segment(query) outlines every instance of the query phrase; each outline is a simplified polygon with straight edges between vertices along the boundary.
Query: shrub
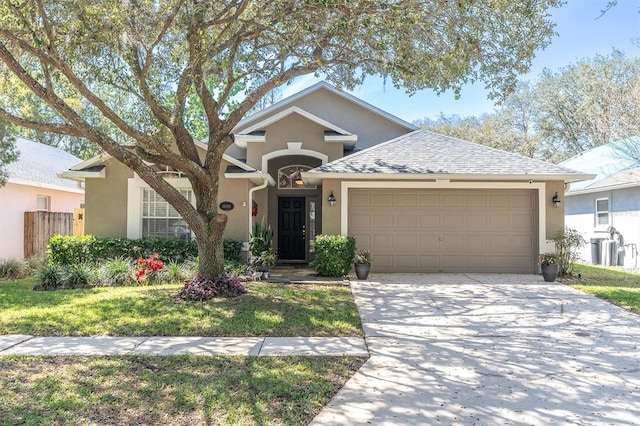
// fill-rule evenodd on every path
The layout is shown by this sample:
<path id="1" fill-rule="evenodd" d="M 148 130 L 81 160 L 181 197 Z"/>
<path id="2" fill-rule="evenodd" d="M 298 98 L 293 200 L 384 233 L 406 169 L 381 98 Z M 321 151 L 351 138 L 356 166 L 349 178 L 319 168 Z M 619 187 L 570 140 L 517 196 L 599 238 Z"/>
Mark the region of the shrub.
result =
<path id="1" fill-rule="evenodd" d="M 34 287 L 34 290 L 55 290 L 63 286 L 63 275 L 64 271 L 62 266 L 53 264 L 52 265 L 48 265 L 36 273 L 35 277 L 36 279 Z"/>
<path id="2" fill-rule="evenodd" d="M 228 261 L 240 261 L 241 259 L 240 255 L 243 243 L 242 241 L 231 239 L 224 239 L 223 243 L 224 245 L 224 259 Z"/>
<path id="3" fill-rule="evenodd" d="M 254 222 L 250 242 L 249 241 L 251 254 L 255 256 L 260 256 L 264 252 L 269 252 L 272 248 L 273 231 L 270 225 L 263 219 L 259 222 Z"/>
<path id="4" fill-rule="evenodd" d="M 182 299 L 188 301 L 203 301 L 212 299 L 218 297 L 223 297 L 227 298 L 236 297 L 247 292 L 239 280 L 233 277 L 217 277 L 213 279 L 197 277 L 193 280 L 187 282 L 182 290 L 177 295 Z"/>
<path id="5" fill-rule="evenodd" d="M 27 277 L 31 274 L 31 270 L 27 261 L 20 259 L 11 258 L 13 259 L 0 259 L 0 279 L 4 278 L 11 279 L 19 279 Z"/>
<path id="6" fill-rule="evenodd" d="M 162 253 L 162 262 L 169 262 L 174 261 L 180 263 L 197 256 L 197 245 L 195 240 L 156 239 L 103 238 L 90 235 L 80 236 L 64 236 L 56 235 L 50 239 L 47 250 L 50 263 L 61 265 L 69 265 L 81 263 L 92 264 L 99 264 L 108 259 L 112 259 L 121 257 L 130 258 L 146 257 L 154 253 Z"/>
<path id="7" fill-rule="evenodd" d="M 350 236 L 330 235 L 318 235 L 315 240 L 314 245 L 316 256 L 311 265 L 320 276 L 339 277 L 344 276 L 348 273 L 356 251 L 356 243 L 355 238 Z"/>
<path id="8" fill-rule="evenodd" d="M 95 257 L 91 249 L 96 244 L 96 239 L 93 235 L 73 236 L 67 236 L 55 235 L 49 240 L 47 248 L 47 253 L 51 264 L 60 265 L 69 265 L 81 263 L 95 263 Z"/>
<path id="9" fill-rule="evenodd" d="M 578 231 L 567 227 L 565 227 L 557 232 L 553 239 L 555 246 L 555 251 L 558 259 L 559 271 L 559 275 L 565 275 L 572 274 L 575 262 L 579 259 L 578 250 L 586 245 L 586 241 Z"/>
<path id="10" fill-rule="evenodd" d="M 34 290 L 50 290 L 65 289 L 86 288 L 91 286 L 97 279 L 92 268 L 87 265 L 80 265 L 71 266 L 53 265 L 47 265 L 35 274 L 35 281 Z"/>
<path id="11" fill-rule="evenodd" d="M 248 266 L 244 263 L 238 260 L 225 260 L 225 272 L 228 276 L 235 277 L 242 277 L 248 275 Z"/>
<path id="12" fill-rule="evenodd" d="M 134 274 L 133 262 L 131 259 L 122 257 L 116 257 L 116 258 L 108 260 L 99 268 L 98 273 L 99 281 L 102 285 L 115 286 L 130 285 L 135 283 Z"/>
<path id="13" fill-rule="evenodd" d="M 89 266 L 83 265 L 71 265 L 62 269 L 61 279 L 63 288 L 73 289 L 89 287 L 94 279 L 93 270 Z"/>
<path id="14" fill-rule="evenodd" d="M 137 259 L 134 264 L 136 269 L 135 278 L 139 282 L 145 279 L 149 282 L 153 282 L 157 281 L 158 273 L 164 267 L 164 263 L 160 259 L 160 257 L 156 252 L 145 259 L 141 258 Z"/>
<path id="15" fill-rule="evenodd" d="M 163 266 L 165 267 L 161 269 L 158 274 L 158 278 L 160 282 L 165 282 L 169 283 L 176 282 L 180 282 L 184 281 L 196 273 L 188 269 L 187 264 L 180 264 L 176 262 L 171 262 Z"/>
<path id="16" fill-rule="evenodd" d="M 183 263 L 198 256 L 196 240 L 106 238 L 96 237 L 92 235 L 78 236 L 64 236 L 56 235 L 49 240 L 47 251 L 50 264 L 69 265 L 81 263 L 92 264 L 100 264 L 107 259 L 147 257 L 155 253 L 160 253 L 162 261 L 166 263 L 174 262 Z M 224 259 L 233 260 L 239 260 L 243 242 L 231 239 L 224 239 Z"/>

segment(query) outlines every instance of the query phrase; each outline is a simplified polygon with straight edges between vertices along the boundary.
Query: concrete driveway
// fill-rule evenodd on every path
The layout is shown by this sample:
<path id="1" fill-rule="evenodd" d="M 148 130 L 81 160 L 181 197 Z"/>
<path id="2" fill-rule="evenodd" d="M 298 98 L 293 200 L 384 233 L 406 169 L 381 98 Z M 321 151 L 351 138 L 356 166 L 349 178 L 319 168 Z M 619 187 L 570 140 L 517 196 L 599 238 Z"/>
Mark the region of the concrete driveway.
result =
<path id="1" fill-rule="evenodd" d="M 545 283 L 540 276 L 531 275 L 442 274 L 379 274 L 370 276 L 371 282 L 352 282 L 352 289 L 361 314 L 371 357 L 311 424 L 318 425 L 398 425 L 480 425 L 515 424 L 538 425 L 561 424 L 640 424 L 640 317 L 559 283 Z"/>

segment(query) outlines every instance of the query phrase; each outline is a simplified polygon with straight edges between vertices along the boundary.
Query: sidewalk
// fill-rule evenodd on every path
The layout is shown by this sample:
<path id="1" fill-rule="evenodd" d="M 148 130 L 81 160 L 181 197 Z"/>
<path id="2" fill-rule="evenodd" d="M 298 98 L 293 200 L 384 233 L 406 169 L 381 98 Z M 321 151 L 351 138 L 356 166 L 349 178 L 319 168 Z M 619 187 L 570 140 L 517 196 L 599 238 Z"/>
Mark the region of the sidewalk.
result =
<path id="1" fill-rule="evenodd" d="M 203 355 L 214 356 L 221 355 L 282 356 L 293 355 L 316 356 L 339 356 L 346 355 L 368 357 L 368 352 L 364 339 L 359 337 L 251 337 L 245 338 L 223 337 L 88 337 L 37 337 L 29 335 L 0 335 L 0 356 L 9 355 L 187 355 Z"/>

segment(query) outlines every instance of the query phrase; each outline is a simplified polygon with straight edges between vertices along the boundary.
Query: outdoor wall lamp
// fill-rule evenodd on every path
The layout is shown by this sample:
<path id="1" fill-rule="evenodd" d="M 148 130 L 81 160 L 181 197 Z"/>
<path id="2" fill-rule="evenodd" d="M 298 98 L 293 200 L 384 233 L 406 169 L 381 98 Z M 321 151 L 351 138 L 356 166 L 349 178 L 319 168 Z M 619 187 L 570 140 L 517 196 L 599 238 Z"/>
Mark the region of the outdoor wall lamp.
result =
<path id="1" fill-rule="evenodd" d="M 555 192 L 554 196 L 552 198 L 552 202 L 555 208 L 558 208 L 561 202 L 561 201 L 559 197 L 558 192 Z"/>
<path id="2" fill-rule="evenodd" d="M 331 207 L 333 207 L 337 201 L 333 193 L 333 191 L 332 190 L 328 198 L 328 201 Z"/>

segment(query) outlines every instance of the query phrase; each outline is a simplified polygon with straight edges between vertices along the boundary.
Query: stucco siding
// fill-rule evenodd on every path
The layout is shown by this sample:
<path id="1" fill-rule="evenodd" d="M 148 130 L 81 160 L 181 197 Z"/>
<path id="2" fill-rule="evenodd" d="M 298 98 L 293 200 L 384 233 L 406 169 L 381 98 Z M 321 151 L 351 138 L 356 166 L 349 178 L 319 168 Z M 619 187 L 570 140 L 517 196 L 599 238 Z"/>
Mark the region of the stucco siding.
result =
<path id="1" fill-rule="evenodd" d="M 314 122 L 298 114 L 294 113 L 267 127 L 266 142 L 260 142 L 248 143 L 247 152 L 247 164 L 255 169 L 262 170 L 262 159 L 264 155 L 274 151 L 285 150 L 289 148 L 288 143 L 302 143 L 301 149 L 308 150 L 324 154 L 328 157 L 328 161 L 333 161 L 343 156 L 343 147 L 341 143 L 327 142 L 324 141 L 324 132 L 325 128 Z"/>
<path id="2" fill-rule="evenodd" d="M 566 225 L 570 228 L 577 230 L 582 234 L 589 244 L 580 250 L 580 258 L 586 261 L 591 261 L 591 252 L 590 239 L 595 238 L 609 238 L 606 227 L 597 227 L 595 217 L 595 199 L 609 198 L 609 225 L 615 228 L 623 236 L 625 244 L 636 244 L 636 247 L 640 246 L 640 188 L 636 187 L 616 190 L 566 196 Z M 631 251 L 624 257 L 632 262 Z M 625 262 L 625 266 L 629 266 L 629 263 Z"/>
<path id="3" fill-rule="evenodd" d="M 85 233 L 103 237 L 111 237 L 118 238 L 127 236 L 127 180 L 133 176 L 133 172 L 122 164 L 113 159 L 106 164 L 105 179 L 93 178 L 86 179 L 85 184 L 86 197 L 85 202 Z"/>
<path id="4" fill-rule="evenodd" d="M 66 212 L 73 213 L 74 209 L 81 207 L 86 194 L 46 189 L 37 187 L 7 183 L 4 187 L 0 187 L 0 226 L 0 238 L 2 242 L 0 246 L 0 258 L 23 258 L 24 252 L 24 212 L 37 210 L 37 195 L 50 196 L 50 212 Z"/>
<path id="5" fill-rule="evenodd" d="M 349 100 L 326 89 L 321 88 L 295 101 L 294 105 L 318 117 L 354 134 L 358 135 L 358 141 L 355 148 L 363 149 L 407 133 L 411 130 Z M 260 117 L 260 122 L 292 106 L 286 105 L 281 108 L 277 108 Z M 234 130 L 238 133 L 242 133 L 244 127 L 239 127 Z"/>

